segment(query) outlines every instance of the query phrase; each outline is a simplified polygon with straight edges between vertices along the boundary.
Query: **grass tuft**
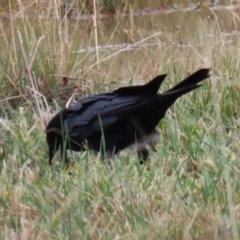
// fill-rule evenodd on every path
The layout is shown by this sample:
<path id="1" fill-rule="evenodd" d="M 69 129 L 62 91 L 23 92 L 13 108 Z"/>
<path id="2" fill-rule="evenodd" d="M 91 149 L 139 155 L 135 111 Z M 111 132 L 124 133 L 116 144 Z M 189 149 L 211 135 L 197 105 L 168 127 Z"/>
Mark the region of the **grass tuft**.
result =
<path id="1" fill-rule="evenodd" d="M 64 6 L 62 1 L 31 1 L 25 0 L 1 1 L 0 6 L 0 155 L 1 162 L 0 167 L 0 239 L 184 239 L 239 239 L 240 166 L 238 161 L 240 128 L 239 111 L 239 51 L 238 30 L 240 26 L 237 9 L 227 10 L 214 10 L 208 8 L 205 2 L 192 11 L 180 11 L 188 6 L 189 0 L 175 6 L 176 11 L 166 14 L 134 15 L 139 8 L 156 7 L 156 1 L 145 1 L 131 2 L 97 1 L 95 14 L 108 14 L 108 18 L 97 19 L 94 26 L 92 20 L 76 18 L 76 14 L 86 14 L 92 11 L 91 1 L 85 1 L 85 5 L 79 5 L 78 1 L 69 2 L 71 6 Z M 58 161 L 58 155 L 52 169 L 48 165 L 48 151 L 45 139 L 45 127 L 51 117 L 65 105 L 72 93 L 79 92 L 79 98 L 89 95 L 112 90 L 122 86 L 145 83 L 158 74 L 169 74 L 160 91 L 168 89 L 194 71 L 203 67 L 212 67 L 212 76 L 199 89 L 181 98 L 169 111 L 159 126 L 161 134 L 156 152 L 151 152 L 149 165 L 142 166 L 138 163 L 136 151 L 125 151 L 117 156 L 110 171 L 108 165 L 100 161 L 100 156 L 90 151 L 79 153 L 70 153 L 73 164 L 66 170 Z M 170 9 L 172 1 L 168 5 L 163 1 L 158 6 Z"/>

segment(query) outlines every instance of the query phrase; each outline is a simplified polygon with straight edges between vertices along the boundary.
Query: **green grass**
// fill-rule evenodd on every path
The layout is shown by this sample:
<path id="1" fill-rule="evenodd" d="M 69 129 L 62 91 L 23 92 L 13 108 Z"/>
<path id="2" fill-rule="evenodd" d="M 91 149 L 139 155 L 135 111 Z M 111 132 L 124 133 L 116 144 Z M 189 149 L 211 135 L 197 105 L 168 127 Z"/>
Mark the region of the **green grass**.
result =
<path id="1" fill-rule="evenodd" d="M 239 47 L 238 36 L 224 34 L 239 30 L 240 22 L 234 11 L 216 12 L 204 8 L 198 12 L 179 12 L 163 15 L 118 18 L 110 22 L 98 21 L 98 45 L 106 45 L 124 43 L 135 43 L 139 48 L 134 51 L 124 51 L 117 49 L 110 49 L 99 53 L 99 65 L 96 51 L 77 53 L 80 48 L 95 47 L 95 39 L 92 22 L 74 20 L 69 23 L 66 19 L 41 19 L 39 15 L 34 19 L 12 17 L 5 22 L 0 22 L 0 102 L 0 186 L 0 239 L 172 239 L 238 239 L 240 226 L 239 211 L 240 193 L 240 177 L 239 148 L 240 124 L 239 117 L 240 107 L 239 90 Z M 121 86 L 143 83 L 158 74 L 167 73 L 168 76 L 162 87 L 162 91 L 168 89 L 187 75 L 202 67 L 211 67 L 212 75 L 201 88 L 181 98 L 169 111 L 159 126 L 161 134 L 156 152 L 151 152 L 150 161 L 146 166 L 140 166 L 135 151 L 124 151 L 114 160 L 114 170 L 110 170 L 107 164 L 100 161 L 100 156 L 90 151 L 79 153 L 68 153 L 75 164 L 66 169 L 60 166 L 58 154 L 52 167 L 48 167 L 48 151 L 44 132 L 47 123 L 59 109 L 57 102 L 44 104 L 44 91 L 40 92 L 36 84 L 41 79 L 47 80 L 53 88 L 62 76 L 77 77 L 73 81 L 83 89 L 84 95 L 88 95 L 111 90 Z M 141 41 L 143 43 L 154 43 L 154 46 L 136 44 Z M 188 47 L 178 45 L 188 43 Z M 225 23 L 219 20 L 227 18 Z"/>

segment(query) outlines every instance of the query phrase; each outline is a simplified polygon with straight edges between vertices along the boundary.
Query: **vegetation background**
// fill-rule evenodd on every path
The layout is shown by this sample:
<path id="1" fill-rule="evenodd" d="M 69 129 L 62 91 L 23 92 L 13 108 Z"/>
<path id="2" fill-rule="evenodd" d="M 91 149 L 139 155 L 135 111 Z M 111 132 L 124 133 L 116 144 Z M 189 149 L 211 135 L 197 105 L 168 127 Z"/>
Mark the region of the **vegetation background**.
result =
<path id="1" fill-rule="evenodd" d="M 0 160 L 0 239 L 188 239 L 239 239 L 240 189 L 239 176 L 240 96 L 239 69 L 240 49 L 239 36 L 240 32 L 239 3 L 231 1 L 135 1 L 96 1 L 95 9 L 93 1 L 68 1 L 50 0 L 46 1 L 10 0 L 0 0 Z M 203 67 L 212 67 L 212 77 L 198 90 L 181 98 L 169 111 L 159 126 L 161 133 L 157 151 L 151 153 L 149 165 L 140 167 L 135 151 L 121 153 L 114 161 L 114 170 L 110 171 L 107 165 L 101 162 L 98 155 L 89 151 L 82 153 L 71 153 L 71 159 L 75 164 L 66 169 L 61 165 L 56 155 L 54 167 L 48 167 L 48 155 L 44 132 L 46 125 L 53 115 L 63 107 L 74 92 L 79 93 L 77 98 L 101 92 L 110 91 L 121 86 L 144 83 L 158 74 L 167 73 L 168 77 L 163 86 L 162 92 L 189 74 Z"/>

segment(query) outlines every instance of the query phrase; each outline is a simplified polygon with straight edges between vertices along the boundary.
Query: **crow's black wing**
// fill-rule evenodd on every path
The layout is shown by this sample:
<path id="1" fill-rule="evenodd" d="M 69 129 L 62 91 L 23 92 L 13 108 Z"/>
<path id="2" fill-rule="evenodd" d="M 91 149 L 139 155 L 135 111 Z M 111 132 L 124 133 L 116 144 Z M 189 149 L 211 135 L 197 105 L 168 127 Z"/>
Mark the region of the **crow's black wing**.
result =
<path id="1" fill-rule="evenodd" d="M 68 109 L 64 117 L 64 128 L 67 133 L 72 137 L 81 135 L 82 137 L 86 137 L 95 131 L 100 131 L 101 128 L 105 129 L 111 126 L 121 119 L 125 117 L 138 107 L 139 103 L 150 95 L 138 95 L 130 96 L 124 95 L 124 96 L 112 93 L 106 94 L 101 94 L 86 98 L 80 101 L 72 107 Z"/>

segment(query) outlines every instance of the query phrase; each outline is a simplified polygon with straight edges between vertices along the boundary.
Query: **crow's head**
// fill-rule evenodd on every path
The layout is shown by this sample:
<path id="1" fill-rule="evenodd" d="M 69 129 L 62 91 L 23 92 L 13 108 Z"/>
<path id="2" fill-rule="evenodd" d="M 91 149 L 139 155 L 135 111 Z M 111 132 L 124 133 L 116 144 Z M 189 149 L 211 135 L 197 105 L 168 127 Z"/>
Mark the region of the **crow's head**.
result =
<path id="1" fill-rule="evenodd" d="M 49 149 L 49 162 L 50 166 L 52 163 L 52 159 L 54 155 L 54 153 L 60 148 L 58 147 L 64 143 L 62 143 L 63 139 L 63 131 L 64 121 L 64 117 L 66 113 L 67 109 L 65 109 L 59 113 L 51 120 L 47 126 L 46 131 L 46 138 Z"/>

